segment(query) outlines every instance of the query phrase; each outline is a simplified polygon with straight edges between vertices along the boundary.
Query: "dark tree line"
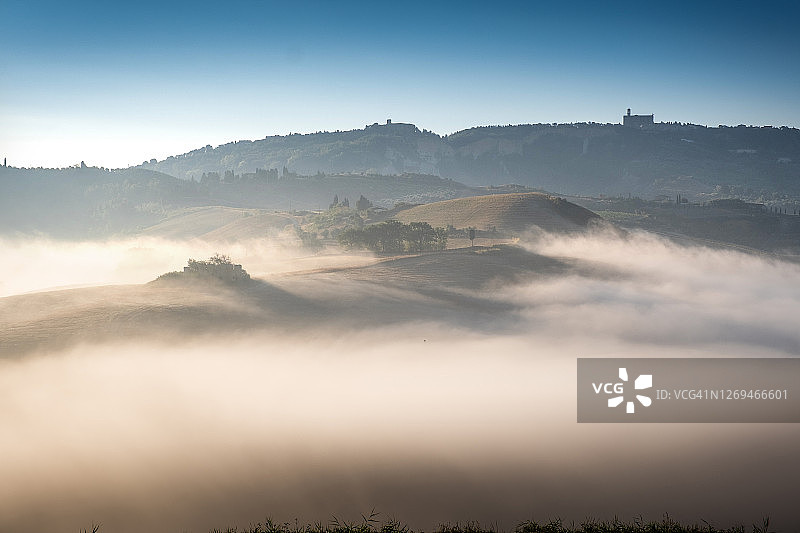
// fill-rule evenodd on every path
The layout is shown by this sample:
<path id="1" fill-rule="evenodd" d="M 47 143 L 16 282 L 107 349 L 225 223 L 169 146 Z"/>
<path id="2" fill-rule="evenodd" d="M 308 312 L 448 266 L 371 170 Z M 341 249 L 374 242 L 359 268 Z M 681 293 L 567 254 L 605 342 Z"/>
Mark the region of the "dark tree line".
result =
<path id="1" fill-rule="evenodd" d="M 356 203 L 356 209 L 359 211 L 363 211 L 368 209 L 373 206 L 372 202 L 365 198 L 362 193 Z M 329 209 L 333 209 L 337 207 L 343 207 L 350 208 L 350 202 L 348 198 L 346 198 L 342 201 L 339 200 L 338 193 L 334 197 L 333 202 L 329 205 Z"/>
<path id="2" fill-rule="evenodd" d="M 414 222 L 407 224 L 394 220 L 389 220 L 381 223 L 368 226 L 362 229 L 350 228 L 339 235 L 338 239 L 340 244 L 347 248 L 364 248 L 378 252 L 390 253 L 430 251 L 447 249 L 447 231 L 443 228 L 434 228 L 426 222 Z"/>

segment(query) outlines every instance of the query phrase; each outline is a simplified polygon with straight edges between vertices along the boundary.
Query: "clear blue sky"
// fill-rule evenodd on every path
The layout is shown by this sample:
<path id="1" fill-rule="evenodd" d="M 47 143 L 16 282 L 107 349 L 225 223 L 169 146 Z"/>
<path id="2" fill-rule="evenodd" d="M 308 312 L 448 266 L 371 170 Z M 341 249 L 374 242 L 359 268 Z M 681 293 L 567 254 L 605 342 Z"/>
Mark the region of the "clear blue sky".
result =
<path id="1" fill-rule="evenodd" d="M 90 165 L 121 167 L 188 151 L 201 146 L 286 133 L 359 128 L 389 118 L 445 134 L 476 125 L 582 121 L 619 122 L 627 106 L 635 113 L 654 113 L 656 120 L 705 124 L 800 125 L 800 11 L 795 2 L 595 2 L 433 2 L 285 2 L 231 0 L 224 2 L 152 2 L 0 0 L 0 155 L 16 166 L 66 166 L 85 160 Z"/>

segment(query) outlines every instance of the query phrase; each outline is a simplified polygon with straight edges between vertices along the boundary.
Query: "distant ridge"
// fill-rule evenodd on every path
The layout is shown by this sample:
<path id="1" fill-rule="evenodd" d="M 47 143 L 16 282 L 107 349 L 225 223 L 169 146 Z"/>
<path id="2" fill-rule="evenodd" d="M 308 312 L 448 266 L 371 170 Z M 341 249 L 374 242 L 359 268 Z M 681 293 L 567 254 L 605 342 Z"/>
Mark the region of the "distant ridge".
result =
<path id="1" fill-rule="evenodd" d="M 444 137 L 410 124 L 375 124 L 358 130 L 275 136 L 253 141 L 238 141 L 215 147 L 208 146 L 163 160 L 146 163 L 140 166 L 184 179 L 199 179 L 207 172 L 242 174 L 272 169 L 305 175 L 355 173 L 398 175 L 405 173 L 428 174 L 479 186 L 513 183 L 561 194 L 609 195 L 632 194 L 650 198 L 679 191 L 691 200 L 702 200 L 724 187 L 727 193 L 749 198 L 776 193 L 800 196 L 800 129 L 781 127 L 712 127 L 673 123 L 656 123 L 645 129 L 626 127 L 620 124 L 538 124 L 474 127 Z"/>
<path id="2" fill-rule="evenodd" d="M 138 233 L 146 228 L 149 234 L 172 238 L 179 238 L 204 235 L 225 240 L 231 237 L 261 236 L 275 228 L 282 228 L 288 223 L 280 216 L 260 213 L 265 210 L 273 211 L 320 210 L 329 206 L 334 197 L 354 202 L 362 195 L 376 206 L 391 207 L 398 203 L 416 204 L 478 194 L 483 191 L 454 181 L 428 175 L 383 176 L 360 174 L 301 176 L 291 173 L 236 176 L 229 179 L 182 180 L 159 172 L 138 168 L 112 171 L 93 167 L 60 169 L 23 169 L 0 166 L 0 234 L 44 234 L 58 238 L 83 238 Z"/>

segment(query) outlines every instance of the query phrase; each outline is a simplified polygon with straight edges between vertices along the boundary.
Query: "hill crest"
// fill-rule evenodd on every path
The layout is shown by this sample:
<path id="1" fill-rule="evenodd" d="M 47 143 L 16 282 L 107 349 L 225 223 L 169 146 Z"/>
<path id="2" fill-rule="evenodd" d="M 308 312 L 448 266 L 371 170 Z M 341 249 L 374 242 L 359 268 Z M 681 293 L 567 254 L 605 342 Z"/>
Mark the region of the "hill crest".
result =
<path id="1" fill-rule="evenodd" d="M 453 227 L 458 229 L 472 227 L 479 230 L 517 233 L 535 226 L 548 231 L 574 231 L 584 228 L 593 220 L 601 220 L 595 213 L 561 198 L 542 193 L 530 192 L 467 197 L 420 205 L 399 212 L 393 217 L 405 223 L 416 222 L 426 222 L 435 227 Z"/>
<path id="2" fill-rule="evenodd" d="M 347 173 L 367 173 L 387 175 L 410 173 L 428 174 L 480 186 L 504 183 L 516 183 L 533 188 L 567 194 L 604 195 L 634 194 L 647 198 L 670 193 L 678 180 L 692 179 L 698 186 L 683 195 L 712 200 L 719 188 L 743 198 L 778 192 L 800 196 L 800 130 L 786 127 L 707 127 L 690 124 L 658 123 L 645 130 L 614 124 L 579 123 L 571 124 L 537 124 L 475 127 L 444 136 L 407 124 L 376 124 L 357 130 L 275 136 L 253 141 L 238 141 L 214 147 L 208 146 L 161 161 L 152 161 L 141 166 L 184 179 L 200 179 L 205 172 L 244 174 L 267 170 L 292 172 L 303 175 Z"/>

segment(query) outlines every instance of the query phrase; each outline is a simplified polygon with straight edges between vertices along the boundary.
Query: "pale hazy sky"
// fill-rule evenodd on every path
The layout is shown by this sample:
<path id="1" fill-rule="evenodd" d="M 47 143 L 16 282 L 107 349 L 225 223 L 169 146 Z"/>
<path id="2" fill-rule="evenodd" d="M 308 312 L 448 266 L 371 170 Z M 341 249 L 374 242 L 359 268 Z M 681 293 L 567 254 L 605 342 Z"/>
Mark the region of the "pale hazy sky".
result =
<path id="1" fill-rule="evenodd" d="M 618 122 L 627 106 L 637 113 L 654 113 L 656 120 L 704 124 L 800 126 L 800 43 L 795 34 L 799 11 L 793 2 L 407 2 L 279 2 L 239 0 L 224 2 L 63 2 L 3 0 L 0 6 L 0 155 L 16 166 L 67 166 L 84 160 L 92 166 L 122 167 L 204 146 L 287 133 L 359 128 L 389 118 L 445 134 L 477 125 L 583 121 Z"/>

